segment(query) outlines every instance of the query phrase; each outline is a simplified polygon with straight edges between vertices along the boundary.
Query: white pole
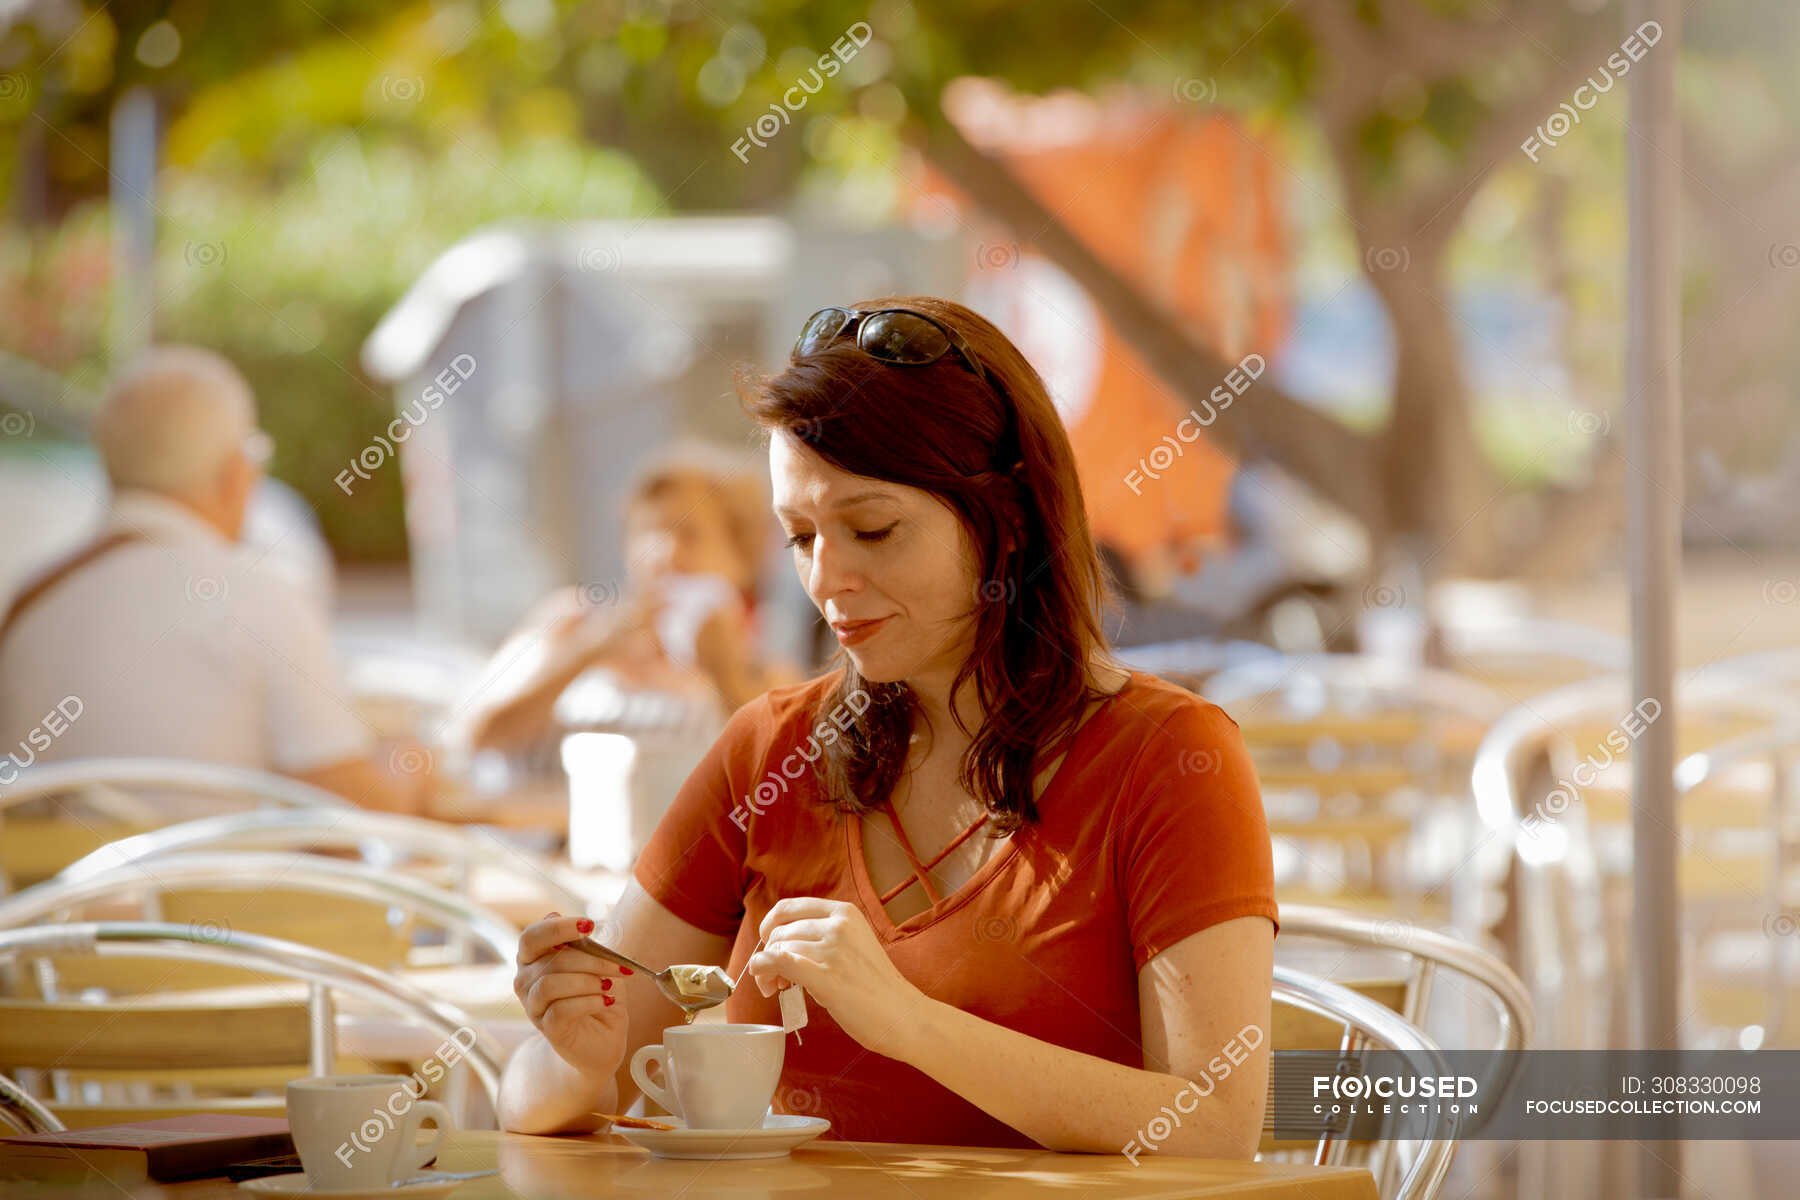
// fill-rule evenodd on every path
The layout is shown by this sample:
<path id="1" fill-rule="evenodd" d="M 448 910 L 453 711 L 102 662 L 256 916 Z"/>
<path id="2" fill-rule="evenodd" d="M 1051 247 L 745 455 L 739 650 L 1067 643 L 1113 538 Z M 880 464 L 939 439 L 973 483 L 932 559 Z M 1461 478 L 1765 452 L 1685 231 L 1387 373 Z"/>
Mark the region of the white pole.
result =
<path id="1" fill-rule="evenodd" d="M 156 108 L 152 94 L 140 86 L 127 89 L 116 102 L 109 121 L 111 218 L 113 237 L 114 286 L 108 339 L 109 357 L 116 367 L 148 344 L 153 334 L 155 218 L 154 188 L 157 157 Z"/>
<path id="2" fill-rule="evenodd" d="M 1676 860 L 1676 799 L 1673 780 L 1679 717 L 1675 694 L 1675 609 L 1680 573 L 1680 518 L 1683 488 L 1678 360 L 1680 342 L 1677 162 L 1680 154 L 1675 105 L 1675 78 L 1681 35 L 1679 0 L 1632 0 L 1632 37 L 1657 40 L 1631 72 L 1628 126 L 1629 250 L 1626 391 L 1633 699 L 1657 698 L 1663 709 L 1633 750 L 1632 1046 L 1650 1051 L 1678 1048 L 1679 914 Z M 1638 1196 L 1678 1197 L 1681 1143 L 1644 1141 L 1639 1148 Z"/>

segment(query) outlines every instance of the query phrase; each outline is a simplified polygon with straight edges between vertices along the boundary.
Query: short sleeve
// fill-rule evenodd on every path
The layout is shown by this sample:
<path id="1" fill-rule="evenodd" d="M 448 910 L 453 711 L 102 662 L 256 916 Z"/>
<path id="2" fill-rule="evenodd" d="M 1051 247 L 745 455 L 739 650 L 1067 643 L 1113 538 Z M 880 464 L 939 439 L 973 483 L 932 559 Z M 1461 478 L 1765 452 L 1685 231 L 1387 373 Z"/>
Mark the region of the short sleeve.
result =
<path id="1" fill-rule="evenodd" d="M 633 876 L 652 898 L 693 927 L 724 937 L 736 934 L 745 913 L 744 899 L 749 884 L 746 867 L 750 811 L 742 802 L 750 772 L 743 765 L 756 759 L 770 732 L 769 700 L 765 694 L 739 708 L 694 771 L 690 773 L 649 838 L 633 866 Z"/>
<path id="2" fill-rule="evenodd" d="M 237 575 L 251 595 L 251 605 L 237 610 L 254 640 L 248 651 L 261 662 L 260 678 L 264 696 L 265 735 L 272 767 L 285 772 L 299 772 L 328 766 L 372 754 L 374 736 L 355 711 L 326 622 L 297 589 L 285 581 L 253 569 Z"/>
<path id="3" fill-rule="evenodd" d="M 1153 957 L 1192 934 L 1229 919 L 1259 914 L 1277 922 L 1270 837 L 1254 767 L 1236 723 L 1215 705 L 1201 702 L 1186 706 L 1165 721 L 1137 761 L 1130 784 L 1136 798 L 1125 803 L 1116 849 L 1115 869 L 1125 906 L 1135 965 L 1140 969 Z"/>

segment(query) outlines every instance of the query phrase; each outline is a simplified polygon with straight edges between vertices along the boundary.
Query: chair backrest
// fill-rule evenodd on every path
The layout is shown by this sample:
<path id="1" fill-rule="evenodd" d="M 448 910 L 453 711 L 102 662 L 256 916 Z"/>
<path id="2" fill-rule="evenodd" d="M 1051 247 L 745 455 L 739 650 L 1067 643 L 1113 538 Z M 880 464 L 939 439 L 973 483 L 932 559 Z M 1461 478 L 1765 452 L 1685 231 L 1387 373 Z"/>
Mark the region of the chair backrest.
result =
<path id="1" fill-rule="evenodd" d="M 220 1066 L 241 1067 L 296 1066 L 309 1063 L 315 1051 L 310 1010 L 305 1003 L 276 1002 L 245 1004 L 198 999 L 179 1003 L 148 1003 L 138 1000 L 91 1002 L 0 1000 L 0 1063 L 9 1069 L 91 1071 L 113 1071 L 130 1068 L 158 1071 Z"/>
<path id="2" fill-rule="evenodd" d="M 1447 672 L 1358 654 L 1303 654 L 1251 660 L 1212 675 L 1201 693 L 1230 712 L 1258 769 L 1283 892 L 1334 903 L 1365 902 L 1425 915 L 1436 884 L 1451 872 L 1462 855 L 1456 848 L 1476 832 L 1465 801 L 1469 762 L 1488 723 L 1505 710 L 1500 698 L 1479 685 Z"/>
<path id="3" fill-rule="evenodd" d="M 84 905 L 143 896 L 147 915 L 208 933 L 237 930 L 331 949 L 335 954 L 378 967 L 405 966 L 408 937 L 415 917 L 474 943 L 502 965 L 516 956 L 519 930 L 497 914 L 453 894 L 413 878 L 352 861 L 297 853 L 202 851 L 134 861 L 104 872 L 53 879 L 0 901 L 0 929 L 45 922 Z M 142 975 L 112 962 L 86 956 L 40 961 L 37 977 L 39 993 L 50 999 L 81 988 L 100 987 L 117 996 L 142 991 Z M 200 963 L 173 968 L 178 984 L 159 976 L 159 992 L 245 982 L 241 974 Z"/>
<path id="4" fill-rule="evenodd" d="M 1522 799 L 1521 779 L 1553 745 L 1589 745 L 1613 731 L 1642 698 L 1630 696 L 1631 680 L 1621 673 L 1582 681 L 1541 694 L 1515 707 L 1495 721 L 1477 751 L 1471 782 L 1485 824 L 1511 838 L 1532 808 Z M 1692 758 L 1736 740 L 1800 721 L 1800 651 L 1779 651 L 1723 660 L 1680 674 L 1676 686 L 1682 753 Z M 1538 857 L 1557 857 L 1558 846 Z"/>
<path id="5" fill-rule="evenodd" d="M 1378 918 L 1321 907 L 1289 904 L 1280 906 L 1281 932 L 1284 939 L 1313 939 L 1402 955 L 1411 960 L 1398 1011 L 1406 1021 L 1424 1026 L 1436 974 L 1444 971 L 1467 981 L 1492 1010 L 1499 1032 L 1492 1050 L 1512 1052 L 1527 1049 L 1534 1034 L 1535 1012 L 1528 990 L 1518 976 L 1495 956 L 1455 937 L 1402 920 Z"/>
<path id="6" fill-rule="evenodd" d="M 1697 952 L 1710 937 L 1768 944 L 1766 955 L 1724 954 L 1727 968 L 1707 970 L 1703 962 L 1696 963 L 1693 1003 L 1700 1023 L 1723 1033 L 1726 1045 L 1757 1048 L 1793 1048 L 1792 983 L 1800 973 L 1800 894 L 1795 891 L 1794 866 L 1800 854 L 1800 723 L 1782 722 L 1691 754 L 1676 765 L 1675 776 L 1681 828 L 1719 877 L 1707 882 L 1688 875 L 1682 879 L 1684 906 Z"/>
<path id="7" fill-rule="evenodd" d="M 150 798 L 160 793 L 250 802 L 262 806 L 345 811 L 352 806 L 331 792 L 267 772 L 192 760 L 145 757 L 95 757 L 30 767 L 0 791 L 0 895 L 47 878 L 105 844 L 169 823 L 165 812 Z"/>
<path id="8" fill-rule="evenodd" d="M 592 902 L 565 869 L 525 849 L 513 846 L 486 832 L 461 828 L 426 819 L 358 810 L 327 812 L 297 808 L 221 815 L 180 823 L 112 843 L 67 867 L 61 877 L 72 882 L 128 864 L 201 849 L 356 849 L 377 865 L 390 865 L 410 855 L 444 862 L 465 873 L 478 867 L 502 871 L 533 884 L 561 911 L 581 911 Z"/>
<path id="9" fill-rule="evenodd" d="M 91 757 L 27 768 L 0 793 L 0 810 L 31 800 L 77 793 L 90 794 L 95 807 L 118 809 L 122 815 L 136 815 L 142 810 L 120 794 L 171 791 L 191 794 L 252 799 L 262 805 L 303 808 L 354 809 L 349 802 L 331 792 L 279 775 L 254 769 L 193 760 L 146 757 Z"/>
<path id="10" fill-rule="evenodd" d="M 1405 1054 L 1422 1076 L 1447 1074 L 1440 1049 L 1423 1031 L 1373 999 L 1315 975 L 1279 964 L 1274 967 L 1272 997 L 1273 1003 L 1328 1021 L 1340 1031 L 1337 1050 L 1348 1055 L 1369 1047 Z M 1315 1104 L 1310 1085 L 1297 1073 L 1289 1072 L 1286 1078 L 1272 1072 L 1271 1091 L 1265 1123 L 1265 1147 L 1271 1144 L 1267 1134 L 1276 1129 L 1317 1131 L 1314 1161 L 1320 1165 L 1341 1163 L 1347 1145 L 1339 1118 L 1311 1116 Z M 1433 1114 L 1428 1127 L 1431 1135 L 1418 1145 L 1391 1200 L 1434 1200 L 1448 1176 L 1457 1147 L 1450 1115 Z M 1271 1051 L 1321 1049 L 1310 1038 L 1298 1046 L 1282 1041 L 1284 1023 L 1278 1006 Z"/>
<path id="11" fill-rule="evenodd" d="M 467 1062 L 492 1103 L 497 1103 L 502 1055 L 492 1037 L 461 1009 L 364 965 L 313 947 L 247 933 L 199 932 L 187 927 L 154 922 L 84 922 L 0 930 L 0 962 L 84 953 L 110 957 L 208 962 L 286 977 L 309 985 L 310 1004 L 242 1008 L 165 1004 L 153 1000 L 123 1004 L 45 1003 L 10 1005 L 0 1016 L 0 1068 L 17 1067 L 160 1070 L 252 1065 L 294 1065 L 303 1074 L 329 1073 L 336 1058 L 331 994 L 353 994 L 445 1038 Z M 117 1109 L 107 1109 L 107 1119 L 122 1119 Z"/>
<path id="12" fill-rule="evenodd" d="M 1381 795 L 1415 780 L 1437 777 L 1447 763 L 1455 773 L 1446 781 L 1460 788 L 1462 780 L 1454 765 L 1472 754 L 1484 730 L 1506 707 L 1499 696 L 1469 679 L 1433 668 L 1400 665 L 1379 657 L 1353 654 L 1302 654 L 1256 660 L 1216 673 L 1207 683 L 1202 694 L 1231 712 L 1253 752 L 1259 750 L 1259 777 L 1267 770 L 1265 784 L 1332 788 Z"/>

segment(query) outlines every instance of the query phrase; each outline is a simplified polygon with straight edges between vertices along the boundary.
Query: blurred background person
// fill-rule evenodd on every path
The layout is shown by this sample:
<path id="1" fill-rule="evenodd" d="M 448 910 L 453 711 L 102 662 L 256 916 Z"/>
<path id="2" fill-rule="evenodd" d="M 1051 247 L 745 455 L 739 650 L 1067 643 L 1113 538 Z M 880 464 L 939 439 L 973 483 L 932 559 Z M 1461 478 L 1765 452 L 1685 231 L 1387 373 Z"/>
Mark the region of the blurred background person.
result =
<path id="1" fill-rule="evenodd" d="M 755 470 L 722 448 L 686 440 L 668 450 L 633 483 L 626 511 L 624 588 L 609 584 L 564 587 L 542 600 L 498 650 L 465 709 L 464 735 L 471 747 L 517 751 L 553 739 L 565 723 L 557 719 L 558 704 L 572 684 L 592 670 L 607 672 L 620 689 L 662 693 L 682 700 L 715 732 L 732 712 L 771 687 L 800 679 L 798 667 L 766 658 L 758 645 L 763 605 L 759 575 L 773 536 L 765 485 Z"/>
<path id="2" fill-rule="evenodd" d="M 424 809 L 432 789 L 428 755 L 406 756 L 425 768 L 398 775 L 377 765 L 373 736 L 356 715 L 331 644 L 327 619 L 289 577 L 248 557 L 240 546 L 249 502 L 272 448 L 257 426 L 252 389 L 232 363 L 204 348 L 170 345 L 143 352 L 115 381 L 94 424 L 93 435 L 111 486 L 110 503 L 94 538 L 24 584 L 0 619 L 0 740 L 18 770 L 40 763 L 96 756 L 150 756 L 192 759 L 279 772 L 376 809 L 414 813 Z M 31 736 L 60 703 L 65 717 L 54 737 Z"/>

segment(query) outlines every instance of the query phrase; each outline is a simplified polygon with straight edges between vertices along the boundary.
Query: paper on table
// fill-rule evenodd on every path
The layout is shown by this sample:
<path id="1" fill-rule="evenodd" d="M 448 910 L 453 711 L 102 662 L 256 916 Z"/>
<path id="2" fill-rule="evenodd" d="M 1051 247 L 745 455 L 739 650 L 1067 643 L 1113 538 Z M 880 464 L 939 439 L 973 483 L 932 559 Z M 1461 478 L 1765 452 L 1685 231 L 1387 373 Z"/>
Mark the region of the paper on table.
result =
<path id="1" fill-rule="evenodd" d="M 795 1032 L 796 1042 L 804 1044 L 797 1031 L 807 1024 L 807 1014 L 804 991 L 799 984 L 793 984 L 781 991 L 779 999 L 784 1032 Z"/>

